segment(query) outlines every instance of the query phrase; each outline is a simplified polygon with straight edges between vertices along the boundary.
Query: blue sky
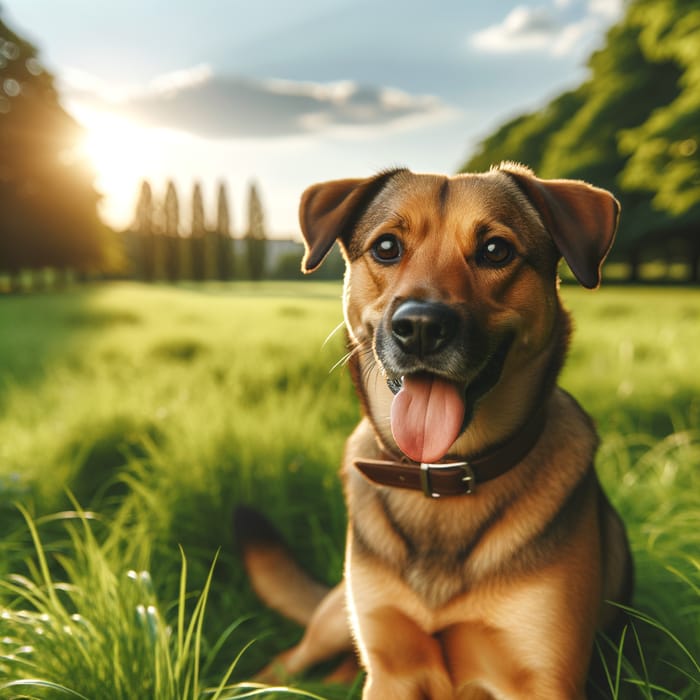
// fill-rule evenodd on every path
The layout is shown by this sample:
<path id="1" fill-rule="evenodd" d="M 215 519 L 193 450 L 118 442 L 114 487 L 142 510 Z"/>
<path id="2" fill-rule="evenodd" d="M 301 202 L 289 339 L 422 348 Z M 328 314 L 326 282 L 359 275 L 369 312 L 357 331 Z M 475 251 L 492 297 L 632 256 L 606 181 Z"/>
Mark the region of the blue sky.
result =
<path id="1" fill-rule="evenodd" d="M 43 63 L 56 75 L 65 105 L 85 127 L 85 152 L 95 165 L 104 218 L 117 227 L 129 225 L 140 180 L 147 177 L 158 194 L 173 177 L 185 203 L 195 180 L 201 181 L 206 197 L 213 199 L 219 180 L 227 182 L 237 234 L 243 233 L 247 182 L 258 181 L 271 235 L 297 235 L 296 211 L 299 195 L 308 184 L 330 178 L 365 175 L 399 163 L 418 171 L 452 172 L 458 168 L 475 144 L 506 118 L 536 108 L 563 89 L 577 85 L 586 75 L 584 61 L 622 11 L 622 0 L 541 0 L 536 3 L 464 0 L 311 0 L 242 2 L 238 0 L 120 0 L 4 0 L 3 19 L 38 46 Z"/>

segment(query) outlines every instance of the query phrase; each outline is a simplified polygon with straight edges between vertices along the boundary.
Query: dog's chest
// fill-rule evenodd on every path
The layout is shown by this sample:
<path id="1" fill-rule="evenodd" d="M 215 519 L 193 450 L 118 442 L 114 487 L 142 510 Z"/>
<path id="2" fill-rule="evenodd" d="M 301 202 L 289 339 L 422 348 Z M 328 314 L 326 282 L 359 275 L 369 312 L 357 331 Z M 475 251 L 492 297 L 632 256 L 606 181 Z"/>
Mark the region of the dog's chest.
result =
<path id="1" fill-rule="evenodd" d="M 379 541 L 372 542 L 372 532 L 365 533 L 374 552 L 378 556 L 401 577 L 403 581 L 431 607 L 439 607 L 468 590 L 475 583 L 481 569 L 480 562 L 492 522 L 491 512 L 476 499 L 472 502 L 450 503 L 407 499 L 401 494 L 387 491 L 377 495 L 386 524 L 401 541 L 402 547 L 384 549 Z"/>
<path id="2" fill-rule="evenodd" d="M 452 553 L 433 550 L 410 558 L 402 572 L 402 577 L 411 589 L 416 593 L 432 608 L 440 607 L 469 589 L 469 577 L 466 563 Z"/>

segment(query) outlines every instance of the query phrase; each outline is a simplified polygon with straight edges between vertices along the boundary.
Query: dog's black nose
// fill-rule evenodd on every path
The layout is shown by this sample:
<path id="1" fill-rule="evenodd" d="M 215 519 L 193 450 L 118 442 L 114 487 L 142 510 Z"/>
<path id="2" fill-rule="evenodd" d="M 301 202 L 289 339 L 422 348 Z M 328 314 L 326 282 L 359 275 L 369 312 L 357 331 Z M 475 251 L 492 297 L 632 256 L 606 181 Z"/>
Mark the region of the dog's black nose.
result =
<path id="1" fill-rule="evenodd" d="M 394 313 L 391 319 L 391 331 L 394 339 L 404 352 L 420 357 L 435 353 L 444 347 L 455 337 L 459 322 L 459 318 L 456 312 L 444 304 L 440 303 L 410 300 L 401 304 Z"/>

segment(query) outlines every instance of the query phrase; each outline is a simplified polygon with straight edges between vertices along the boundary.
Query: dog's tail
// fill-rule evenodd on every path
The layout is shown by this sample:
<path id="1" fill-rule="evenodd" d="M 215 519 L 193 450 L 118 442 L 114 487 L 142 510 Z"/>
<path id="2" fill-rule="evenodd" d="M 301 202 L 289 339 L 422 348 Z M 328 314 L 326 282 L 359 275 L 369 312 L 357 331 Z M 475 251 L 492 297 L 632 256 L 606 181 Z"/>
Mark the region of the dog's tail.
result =
<path id="1" fill-rule="evenodd" d="M 287 618 L 304 626 L 308 625 L 314 612 L 330 589 L 314 580 L 296 563 L 285 543 L 283 537 L 273 524 L 257 511 L 247 506 L 239 506 L 234 513 L 234 529 L 245 567 L 253 589 L 261 600 L 268 606 Z"/>
<path id="2" fill-rule="evenodd" d="M 356 676 L 359 668 L 352 652 L 352 643 L 345 606 L 345 588 L 343 583 L 331 589 L 315 581 L 299 566 L 291 555 L 280 533 L 269 521 L 256 511 L 247 507 L 239 507 L 234 514 L 234 526 L 245 567 L 254 590 L 269 607 L 306 628 L 301 641 L 292 648 L 280 654 L 257 676 L 257 680 L 266 683 L 277 684 L 322 662 L 335 657 L 340 658 L 340 665 L 325 679 L 330 682 L 350 683 Z"/>

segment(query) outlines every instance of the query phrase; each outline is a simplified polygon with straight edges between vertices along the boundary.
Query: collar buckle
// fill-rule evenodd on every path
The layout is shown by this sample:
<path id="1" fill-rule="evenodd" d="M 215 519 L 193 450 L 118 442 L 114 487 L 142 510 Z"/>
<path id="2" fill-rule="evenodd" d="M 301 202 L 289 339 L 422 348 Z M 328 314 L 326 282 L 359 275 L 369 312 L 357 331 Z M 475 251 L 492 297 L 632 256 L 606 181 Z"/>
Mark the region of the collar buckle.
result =
<path id="1" fill-rule="evenodd" d="M 464 484 L 465 488 L 463 494 L 468 495 L 473 493 L 476 484 L 474 471 L 467 461 L 454 461 L 456 462 L 436 463 L 420 463 L 420 482 L 422 491 L 425 496 L 429 498 L 440 498 L 441 494 L 433 489 L 431 475 L 432 472 L 444 472 L 451 469 L 457 469 L 461 470 L 460 481 Z"/>

